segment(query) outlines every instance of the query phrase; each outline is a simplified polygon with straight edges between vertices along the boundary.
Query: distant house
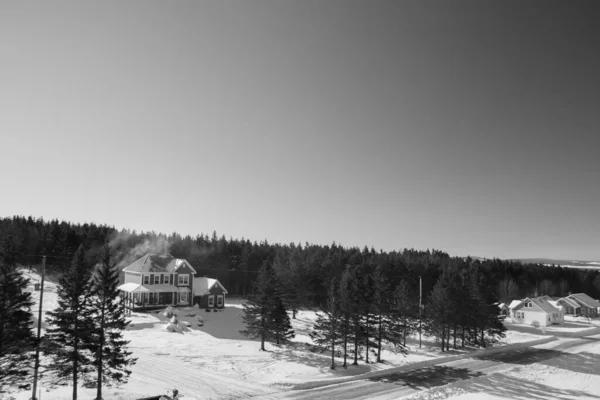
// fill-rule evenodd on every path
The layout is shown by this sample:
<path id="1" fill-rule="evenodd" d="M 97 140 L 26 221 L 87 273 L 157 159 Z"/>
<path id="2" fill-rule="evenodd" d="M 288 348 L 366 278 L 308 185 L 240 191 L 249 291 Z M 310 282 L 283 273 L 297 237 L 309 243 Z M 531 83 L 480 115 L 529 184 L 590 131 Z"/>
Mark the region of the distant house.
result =
<path id="1" fill-rule="evenodd" d="M 581 308 L 580 304 L 576 301 L 568 297 L 564 297 L 557 300 L 558 304 L 565 308 L 565 312 L 566 314 L 575 315 L 580 315 L 581 313 Z"/>
<path id="2" fill-rule="evenodd" d="M 193 303 L 195 306 L 197 303 L 199 307 L 205 309 L 211 309 L 215 308 L 220 309 L 224 308 L 225 302 L 225 295 L 228 293 L 224 286 L 216 279 L 204 277 L 196 277 L 194 280 Z"/>
<path id="3" fill-rule="evenodd" d="M 555 324 L 562 324 L 564 320 L 564 316 L 561 311 L 550 303 L 546 296 L 543 297 L 527 298 L 523 300 L 511 310 L 511 316 L 515 322 L 526 324 L 533 324 L 536 320 L 539 325 L 543 327 Z"/>
<path id="4" fill-rule="evenodd" d="M 124 300 L 129 308 L 154 308 L 174 305 L 191 306 L 194 287 L 194 276 L 196 272 L 185 259 L 177 259 L 169 254 L 165 255 L 147 254 L 123 269 L 123 284 L 118 287 Z"/>
<path id="5" fill-rule="evenodd" d="M 581 315 L 593 318 L 598 317 L 599 313 L 600 303 L 596 300 L 584 293 L 579 293 L 575 294 L 571 294 L 565 298 L 575 301 L 580 307 L 579 311 Z"/>

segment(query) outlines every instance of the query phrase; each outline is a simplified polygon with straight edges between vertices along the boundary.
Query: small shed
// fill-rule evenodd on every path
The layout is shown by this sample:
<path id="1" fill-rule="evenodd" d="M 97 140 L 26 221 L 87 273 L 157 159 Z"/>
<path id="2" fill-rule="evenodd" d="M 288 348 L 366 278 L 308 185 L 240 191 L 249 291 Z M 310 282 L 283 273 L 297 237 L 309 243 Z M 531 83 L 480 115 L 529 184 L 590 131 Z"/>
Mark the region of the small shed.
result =
<path id="1" fill-rule="evenodd" d="M 225 305 L 225 296 L 228 292 L 224 287 L 217 279 L 205 277 L 195 277 L 193 286 L 194 290 L 193 299 L 193 305 L 197 304 L 202 309 L 222 309 Z"/>

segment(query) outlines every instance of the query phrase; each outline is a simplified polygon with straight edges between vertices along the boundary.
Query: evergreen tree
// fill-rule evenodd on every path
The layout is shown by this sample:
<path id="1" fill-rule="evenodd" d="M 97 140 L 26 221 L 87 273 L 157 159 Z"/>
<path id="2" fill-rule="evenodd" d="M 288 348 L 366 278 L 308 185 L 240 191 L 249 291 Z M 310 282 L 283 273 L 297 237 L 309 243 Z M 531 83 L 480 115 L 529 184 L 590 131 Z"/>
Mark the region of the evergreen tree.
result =
<path id="1" fill-rule="evenodd" d="M 350 287 L 349 294 L 350 300 L 348 304 L 349 314 L 350 312 L 351 332 L 350 334 L 353 341 L 353 353 L 354 359 L 352 365 L 358 365 L 359 345 L 362 338 L 362 334 L 361 330 L 362 326 L 361 321 L 361 312 L 362 308 L 360 303 L 360 299 L 362 287 L 360 280 L 357 276 L 356 267 L 352 267 L 349 271 L 349 277 Z"/>
<path id="2" fill-rule="evenodd" d="M 504 338 L 506 329 L 502 321 L 504 317 L 501 316 L 496 305 L 497 298 L 494 296 L 494 292 L 488 287 L 485 277 L 477 268 L 471 269 L 470 280 L 472 295 L 475 299 L 475 314 L 477 321 L 480 336 L 478 341 L 481 346 L 486 347 L 487 344 L 496 342 L 498 338 Z"/>
<path id="3" fill-rule="evenodd" d="M 4 238 L 0 255 L 0 376 L 2 380 L 0 384 L 0 394 L 3 384 L 13 384 L 23 380 L 29 371 L 27 363 L 28 359 L 28 351 L 32 349 L 33 340 L 31 307 L 34 305 L 30 294 L 26 290 L 29 281 L 17 270 L 17 252 L 12 237 L 8 236 Z"/>
<path id="4" fill-rule="evenodd" d="M 268 331 L 275 340 L 276 344 L 286 341 L 295 337 L 295 334 L 286 308 L 280 293 L 279 283 L 274 276 L 273 278 L 274 292 L 274 296 L 272 299 L 272 304 L 271 309 L 268 315 Z"/>
<path id="5" fill-rule="evenodd" d="M 249 297 L 246 303 L 243 304 L 243 321 L 246 326 L 245 330 L 240 331 L 240 333 L 253 339 L 257 337 L 261 337 L 261 346 L 260 350 L 265 351 L 264 343 L 267 339 L 268 333 L 268 321 L 273 292 L 271 281 L 271 270 L 267 263 L 263 263 L 252 289 L 252 293 Z"/>
<path id="6" fill-rule="evenodd" d="M 73 385 L 73 400 L 77 399 L 78 384 L 80 375 L 86 378 L 92 372 L 94 362 L 91 351 L 91 339 L 95 331 L 95 315 L 92 305 L 92 297 L 94 290 L 90 270 L 86 264 L 86 257 L 84 249 L 81 244 L 73 257 L 71 266 L 59 280 L 57 288 L 58 300 L 58 307 L 53 311 L 49 313 L 48 321 L 50 325 L 45 336 L 47 344 L 45 352 L 53 361 L 51 368 L 56 374 L 58 382 L 65 383 L 70 377 Z"/>
<path id="7" fill-rule="evenodd" d="M 268 340 L 275 340 L 277 344 L 294 336 L 294 334 L 289 317 L 281 296 L 280 285 L 269 262 L 265 261 L 259 272 L 253 287 L 253 293 L 248 300 L 243 306 L 243 315 L 242 319 L 246 326 L 245 330 L 239 331 L 244 335 L 252 338 L 261 337 L 261 351 L 265 350 L 264 343 Z"/>
<path id="8" fill-rule="evenodd" d="M 351 276 L 348 268 L 346 268 L 343 273 L 340 282 L 338 293 L 338 307 L 340 311 L 340 320 L 341 334 L 343 345 L 343 355 L 344 359 L 342 367 L 347 369 L 348 342 L 350 333 L 351 322 L 350 324 L 350 319 L 352 312 L 352 301 L 350 292 L 351 290 Z"/>
<path id="9" fill-rule="evenodd" d="M 375 318 L 373 313 L 374 311 L 374 298 L 375 296 L 373 278 L 373 270 L 372 265 L 361 267 L 363 277 L 358 285 L 361 289 L 359 292 L 360 305 L 362 326 L 360 327 L 361 331 L 361 342 L 365 347 L 365 362 L 369 364 L 369 352 L 378 345 L 370 339 L 374 336 L 374 324 Z"/>
<path id="10" fill-rule="evenodd" d="M 97 371 L 96 385 L 97 389 L 96 400 L 102 400 L 102 388 L 105 383 L 109 386 L 113 383 L 121 384 L 126 382 L 131 372 L 128 368 L 136 362 L 126 347 L 129 342 L 123 339 L 123 332 L 129 323 L 125 318 L 125 307 L 119 296 L 117 288 L 119 284 L 118 268 L 111 261 L 110 247 L 106 243 L 101 258 L 101 267 L 96 271 L 95 280 L 93 306 L 96 311 L 96 325 L 91 346 L 93 363 Z"/>
<path id="11" fill-rule="evenodd" d="M 387 326 L 383 331 L 385 340 L 389 343 L 394 345 L 395 351 L 403 354 L 407 354 L 406 340 L 406 336 L 413 328 L 415 319 L 411 309 L 413 305 L 414 301 L 411 295 L 410 287 L 406 281 L 402 279 L 391 294 L 391 303 L 388 311 Z"/>
<path id="12" fill-rule="evenodd" d="M 445 351 L 446 338 L 448 326 L 452 314 L 451 304 L 448 287 L 447 274 L 443 273 L 435 285 L 430 295 L 429 302 L 428 313 L 431 323 L 431 328 L 436 335 L 441 339 L 441 347 L 442 351 Z"/>
<path id="13" fill-rule="evenodd" d="M 331 348 L 331 369 L 335 369 L 335 346 L 339 343 L 340 335 L 339 329 L 340 327 L 340 319 L 335 278 L 330 283 L 328 299 L 326 305 L 321 309 L 322 313 L 317 313 L 317 320 L 312 330 L 309 335 L 313 341 L 319 346 L 325 347 L 327 346 Z"/>
<path id="14" fill-rule="evenodd" d="M 384 275 L 381 267 L 379 264 L 372 273 L 372 287 L 373 309 L 376 327 L 377 353 L 377 358 L 376 360 L 379 364 L 381 361 L 382 341 L 385 337 L 385 333 L 389 326 L 388 314 L 389 308 L 389 286 L 388 281 Z"/>

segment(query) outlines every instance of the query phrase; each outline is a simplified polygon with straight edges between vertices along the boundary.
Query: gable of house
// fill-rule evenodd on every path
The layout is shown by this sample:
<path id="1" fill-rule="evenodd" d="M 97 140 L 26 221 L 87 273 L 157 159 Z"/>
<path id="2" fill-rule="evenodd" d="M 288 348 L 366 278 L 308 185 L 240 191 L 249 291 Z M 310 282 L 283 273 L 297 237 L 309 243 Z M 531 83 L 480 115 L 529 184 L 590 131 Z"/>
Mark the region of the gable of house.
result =
<path id="1" fill-rule="evenodd" d="M 564 305 L 568 307 L 575 308 L 579 308 L 581 307 L 579 303 L 576 301 L 568 297 L 565 297 L 558 300 L 558 304 Z"/>
<path id="2" fill-rule="evenodd" d="M 560 310 L 550 303 L 547 299 L 538 297 L 539 298 L 527 298 L 523 300 L 520 304 L 513 308 L 514 311 L 531 312 L 542 312 L 548 314 L 559 312 Z"/>
<path id="3" fill-rule="evenodd" d="M 581 305 L 590 308 L 596 308 L 596 309 L 600 307 L 600 302 L 592 298 L 586 294 L 584 293 L 576 293 L 578 294 L 573 294 L 568 296 L 567 298 L 571 299 L 577 302 Z"/>
<path id="4" fill-rule="evenodd" d="M 194 296 L 202 296 L 208 294 L 226 294 L 228 293 L 224 286 L 216 279 L 212 278 L 202 277 L 194 278 Z"/>
<path id="5" fill-rule="evenodd" d="M 510 309 L 514 309 L 523 302 L 521 301 L 523 300 L 512 300 L 509 306 L 507 307 Z"/>
<path id="6" fill-rule="evenodd" d="M 544 311 L 539 305 L 534 302 L 529 298 L 526 298 L 519 304 L 515 307 L 514 306 L 513 311 L 521 311 L 538 312 L 542 312 Z"/>

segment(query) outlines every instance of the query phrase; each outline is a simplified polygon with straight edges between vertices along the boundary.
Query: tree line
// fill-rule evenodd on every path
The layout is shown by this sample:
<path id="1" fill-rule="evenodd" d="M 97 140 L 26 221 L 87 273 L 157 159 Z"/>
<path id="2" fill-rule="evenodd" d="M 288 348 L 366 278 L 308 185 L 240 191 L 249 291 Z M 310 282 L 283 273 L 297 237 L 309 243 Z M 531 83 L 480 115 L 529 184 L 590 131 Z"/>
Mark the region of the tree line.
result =
<path id="1" fill-rule="evenodd" d="M 214 277 L 224 284 L 231 295 L 248 295 L 264 261 L 272 264 L 287 292 L 296 291 L 303 304 L 317 306 L 326 300 L 331 278 L 339 279 L 347 265 L 359 265 L 365 257 L 374 259 L 376 264 L 383 265 L 386 278 L 395 286 L 401 279 L 412 285 L 417 284 L 419 275 L 423 280 L 423 293 L 428 296 L 444 270 L 463 263 L 466 258 L 452 257 L 442 251 L 408 249 L 385 252 L 367 248 L 345 247 L 337 244 L 321 245 L 306 243 L 275 244 L 226 237 L 217 233 L 182 236 L 176 233 L 167 235 L 154 232 L 138 232 L 90 223 L 79 224 L 55 220 L 47 221 L 41 218 L 15 216 L 0 219 L 0 239 L 8 235 L 13 236 L 23 264 L 40 265 L 42 253 L 48 256 L 50 269 L 58 273 L 68 265 L 78 247 L 83 244 L 88 250 L 85 255 L 91 261 L 100 257 L 104 244 L 110 242 L 115 263 L 122 268 L 131 260 L 131 255 L 156 250 L 155 243 L 164 243 L 160 250 L 167 251 L 175 257 L 187 259 L 200 275 Z M 600 298 L 600 271 L 538 264 L 522 264 L 516 261 L 495 259 L 472 259 L 468 262 L 477 266 L 487 282 L 495 282 L 494 290 L 500 301 L 507 302 L 513 299 L 537 295 L 565 296 L 570 292 L 584 292 L 595 298 Z"/>
<path id="2" fill-rule="evenodd" d="M 124 340 L 122 333 L 128 324 L 125 318 L 124 302 L 119 301 L 117 288 L 119 284 L 118 270 L 112 260 L 110 247 L 106 244 L 98 260 L 91 264 L 85 246 L 80 244 L 68 266 L 62 270 L 57 286 L 58 307 L 48 313 L 46 333 L 38 340 L 32 330 L 37 317 L 32 310 L 33 303 L 31 293 L 26 289 L 30 282 L 19 268 L 19 262 L 23 257 L 12 236 L 4 236 L 0 250 L 0 394 L 10 386 L 19 385 L 20 390 L 30 390 L 30 383 L 35 362 L 35 349 L 40 350 L 47 358 L 44 374 L 50 374 L 57 384 L 71 383 L 73 387 L 72 399 L 77 399 L 78 386 L 81 381 L 87 386 L 96 387 L 96 399 L 101 400 L 103 387 L 126 382 L 131 372 L 128 368 L 137 361 L 127 349 L 128 341 Z"/>

